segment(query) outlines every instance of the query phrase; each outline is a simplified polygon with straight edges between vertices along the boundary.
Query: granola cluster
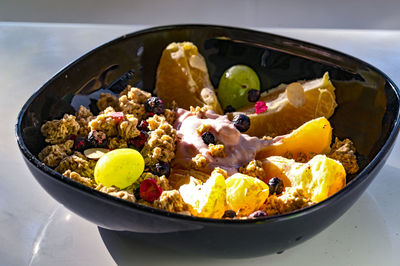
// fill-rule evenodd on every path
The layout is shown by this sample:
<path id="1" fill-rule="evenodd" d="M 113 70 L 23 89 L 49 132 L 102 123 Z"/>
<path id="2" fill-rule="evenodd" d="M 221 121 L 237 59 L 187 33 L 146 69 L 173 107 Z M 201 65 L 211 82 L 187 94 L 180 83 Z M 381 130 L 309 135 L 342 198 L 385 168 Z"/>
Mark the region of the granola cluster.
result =
<path id="1" fill-rule="evenodd" d="M 176 132 L 172 125 L 176 118 L 176 111 L 172 109 L 165 109 L 164 113 L 159 115 L 146 112 L 145 103 L 151 94 L 134 87 L 128 86 L 125 90 L 120 93 L 119 97 L 108 93 L 101 93 L 96 105 L 101 112 L 96 116 L 84 106 L 80 106 L 75 114 L 66 114 L 59 120 L 48 121 L 43 124 L 41 130 L 46 142 L 50 144 L 43 149 L 38 155 L 39 159 L 45 164 L 60 173 L 64 176 L 82 184 L 113 196 L 133 202 L 137 202 L 135 191 L 144 179 L 154 179 L 163 190 L 163 194 L 157 201 L 150 204 L 154 207 L 181 212 L 187 211 L 187 206 L 171 187 L 167 178 L 163 175 L 156 175 L 151 172 L 157 162 L 171 162 L 175 155 Z M 110 150 L 130 147 L 141 137 L 139 144 L 132 147 L 140 150 L 146 162 L 146 169 L 138 180 L 128 187 L 123 189 L 112 186 L 108 187 L 96 182 L 94 178 L 94 170 L 97 160 L 86 157 L 83 150 L 98 146 L 90 146 L 94 140 L 90 138 L 99 135 L 106 135 L 106 142 L 102 147 Z M 139 126 L 140 121 L 145 121 L 149 126 Z M 100 132 L 103 134 L 90 134 L 90 132 Z"/>
<path id="2" fill-rule="evenodd" d="M 355 154 L 356 150 L 356 149 L 352 141 L 348 139 L 343 139 L 345 140 L 341 141 L 336 137 L 331 149 L 330 153 L 328 155 L 330 158 L 335 159 L 341 162 L 347 173 L 353 174 L 357 172 L 359 169 L 357 162 L 357 159 Z"/>

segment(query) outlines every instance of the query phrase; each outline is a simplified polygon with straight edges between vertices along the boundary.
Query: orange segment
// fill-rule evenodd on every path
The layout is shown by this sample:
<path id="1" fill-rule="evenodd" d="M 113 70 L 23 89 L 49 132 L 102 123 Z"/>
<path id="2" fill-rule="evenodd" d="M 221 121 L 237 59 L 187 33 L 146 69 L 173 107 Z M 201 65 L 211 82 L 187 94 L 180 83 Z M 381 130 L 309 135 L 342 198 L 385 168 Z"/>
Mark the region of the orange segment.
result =
<path id="1" fill-rule="evenodd" d="M 333 113 L 337 105 L 335 98 L 334 87 L 329 78 L 329 74 L 326 72 L 322 78 L 305 82 L 300 82 L 304 90 L 305 98 L 305 102 L 303 105 L 295 104 L 289 99 L 286 90 L 287 86 L 283 84 L 270 92 L 263 95 L 259 100 L 267 103 L 268 110 L 260 114 L 255 114 L 255 105 L 253 104 L 237 111 L 243 113 L 249 116 L 251 122 L 250 129 L 245 133 L 254 136 L 260 136 L 268 135 L 273 136 L 286 134 L 306 122 L 312 119 L 323 116 L 329 118 Z M 299 97 L 304 97 L 304 95 L 299 95 Z"/>
<path id="2" fill-rule="evenodd" d="M 332 129 L 328 120 L 324 116 L 307 122 L 289 134 L 275 138 L 276 141 L 271 145 L 266 146 L 257 154 L 257 158 L 263 159 L 269 156 L 283 156 L 289 152 L 296 158 L 299 153 L 303 153 L 308 156 L 311 153 L 322 154 L 329 153 L 332 135 Z"/>
<path id="3" fill-rule="evenodd" d="M 189 110 L 190 106 L 194 107 L 199 106 L 201 107 L 205 106 L 219 114 L 223 113 L 208 74 L 206 63 L 203 57 L 198 51 L 197 47 L 192 43 L 186 41 L 181 43 L 171 43 L 163 51 L 157 71 L 157 76 L 155 93 L 165 102 L 169 104 L 175 101 L 179 107 Z"/>

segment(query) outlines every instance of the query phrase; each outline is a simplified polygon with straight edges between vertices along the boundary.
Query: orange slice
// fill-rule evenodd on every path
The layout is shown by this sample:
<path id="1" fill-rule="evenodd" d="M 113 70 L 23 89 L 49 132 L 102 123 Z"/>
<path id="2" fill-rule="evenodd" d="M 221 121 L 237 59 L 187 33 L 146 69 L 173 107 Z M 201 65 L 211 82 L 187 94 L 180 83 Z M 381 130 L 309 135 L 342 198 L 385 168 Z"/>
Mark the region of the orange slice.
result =
<path id="1" fill-rule="evenodd" d="M 308 157 L 309 153 L 320 154 L 324 154 L 329 153 L 332 136 L 332 129 L 328 119 L 321 117 L 309 121 L 287 135 L 276 137 L 277 141 L 270 145 L 265 146 L 257 155 L 257 158 L 263 159 L 270 156 L 285 156 L 286 153 L 291 153 L 295 159 L 301 152 Z"/>
<path id="2" fill-rule="evenodd" d="M 249 116 L 251 123 L 250 127 L 246 134 L 259 137 L 267 135 L 273 136 L 286 134 L 310 120 L 315 118 L 322 117 L 329 118 L 333 113 L 337 105 L 335 98 L 335 88 L 329 78 L 329 74 L 325 73 L 323 77 L 319 79 L 303 82 L 297 82 L 287 85 L 281 85 L 267 93 L 263 94 L 259 101 L 264 101 L 268 107 L 268 110 L 259 114 L 255 114 L 255 105 L 253 104 L 237 111 L 243 113 Z"/>
<path id="3" fill-rule="evenodd" d="M 219 114 L 223 114 L 222 110 L 209 77 L 205 59 L 198 51 L 197 47 L 193 43 L 187 42 L 180 43 L 171 43 L 163 51 L 157 71 L 156 87 L 155 92 L 165 103 L 169 104 L 175 101 L 179 107 L 189 110 L 190 106 L 197 107 L 195 106 L 205 107 Z"/>

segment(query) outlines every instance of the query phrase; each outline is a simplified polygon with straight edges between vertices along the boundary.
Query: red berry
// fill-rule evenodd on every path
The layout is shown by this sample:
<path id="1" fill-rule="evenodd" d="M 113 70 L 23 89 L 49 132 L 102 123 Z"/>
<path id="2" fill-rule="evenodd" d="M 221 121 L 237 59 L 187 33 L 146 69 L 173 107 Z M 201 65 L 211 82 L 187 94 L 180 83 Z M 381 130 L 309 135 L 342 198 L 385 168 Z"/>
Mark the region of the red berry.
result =
<path id="1" fill-rule="evenodd" d="M 124 120 L 124 116 L 123 112 L 111 112 L 109 115 L 118 123 L 122 122 Z"/>
<path id="2" fill-rule="evenodd" d="M 141 182 L 139 194 L 140 192 L 140 197 L 144 200 L 151 203 L 152 202 L 159 198 L 162 193 L 162 188 L 158 185 L 156 180 L 154 179 L 145 179 L 142 183 Z"/>
<path id="3" fill-rule="evenodd" d="M 148 134 L 144 131 L 140 131 L 140 135 L 132 139 L 129 139 L 128 141 L 128 145 L 129 145 L 136 149 L 140 151 L 142 149 L 146 142 L 148 137 Z"/>
<path id="4" fill-rule="evenodd" d="M 141 121 L 137 127 L 139 130 L 144 131 L 149 131 L 148 124 L 146 120 L 141 120 Z"/>
<path id="5" fill-rule="evenodd" d="M 256 114 L 259 114 L 264 112 L 267 111 L 268 108 L 265 102 L 261 101 L 257 101 L 255 105 L 255 110 Z"/>

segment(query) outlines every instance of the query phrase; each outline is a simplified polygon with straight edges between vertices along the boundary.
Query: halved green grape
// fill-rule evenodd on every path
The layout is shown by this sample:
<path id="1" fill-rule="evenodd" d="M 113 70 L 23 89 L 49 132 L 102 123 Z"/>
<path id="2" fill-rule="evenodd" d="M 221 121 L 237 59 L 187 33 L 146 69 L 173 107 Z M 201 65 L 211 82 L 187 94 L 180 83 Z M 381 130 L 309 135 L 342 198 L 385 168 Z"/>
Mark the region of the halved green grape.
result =
<path id="1" fill-rule="evenodd" d="M 252 89 L 256 90 L 260 90 L 260 82 L 258 76 L 254 70 L 249 67 L 245 65 L 235 65 L 226 70 L 220 79 L 218 88 L 217 93 L 218 98 L 224 110 L 229 105 L 236 109 L 236 110 L 249 104 L 248 97 L 248 92 Z"/>
<path id="2" fill-rule="evenodd" d="M 106 186 L 115 186 L 121 189 L 126 188 L 138 179 L 141 175 L 143 173 L 145 164 L 142 155 L 134 149 L 124 148 L 120 149 L 113 150 L 103 155 L 98 161 L 95 167 L 94 172 L 95 180 L 97 183 L 101 183 Z"/>

